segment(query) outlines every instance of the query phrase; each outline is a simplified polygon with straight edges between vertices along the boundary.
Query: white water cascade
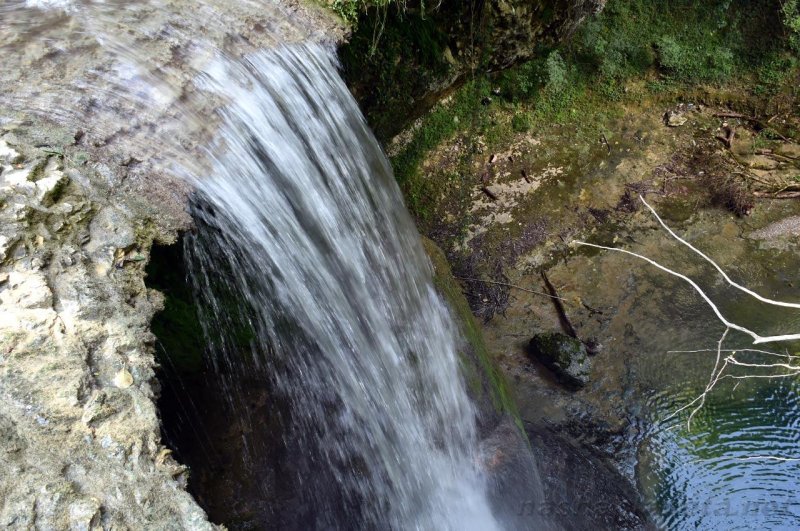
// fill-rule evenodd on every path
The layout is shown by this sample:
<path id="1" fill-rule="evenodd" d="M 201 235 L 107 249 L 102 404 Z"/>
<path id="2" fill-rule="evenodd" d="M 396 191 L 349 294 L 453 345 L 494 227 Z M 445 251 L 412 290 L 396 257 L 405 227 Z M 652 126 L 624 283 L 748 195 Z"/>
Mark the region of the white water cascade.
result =
<path id="1" fill-rule="evenodd" d="M 241 381 L 256 374 L 280 408 L 284 458 L 290 463 L 293 504 L 304 509 L 303 524 L 316 528 L 472 529 L 489 531 L 500 527 L 492 511 L 476 427 L 476 409 L 469 399 L 460 365 L 458 331 L 433 285 L 431 268 L 387 160 L 337 71 L 334 50 L 304 41 L 306 35 L 317 35 L 313 22 L 289 20 L 291 7 L 274 2 L 29 0 L 0 5 L 0 45 L 14 52 L 0 82 L 11 89 L 0 94 L 2 107 L 54 121 L 93 139 L 90 149 L 109 154 L 107 164 L 124 167 L 124 183 L 109 170 L 108 187 L 160 185 L 177 174 L 191 183 L 194 230 L 184 238 L 187 266 L 201 320 L 212 377 L 222 382 L 237 423 L 250 431 L 264 429 L 265 420 L 249 412 Z M 269 463 L 270 458 L 244 436 L 245 461 Z"/>
<path id="2" fill-rule="evenodd" d="M 217 143 L 207 151 L 214 165 L 211 174 L 196 179 L 198 233 L 188 241 L 191 275 L 205 311 L 204 323 L 209 339 L 220 338 L 212 349 L 215 361 L 235 375 L 242 355 L 222 331 L 237 329 L 226 312 L 230 299 L 246 305 L 253 334 L 250 370 L 268 371 L 292 406 L 292 424 L 286 445 L 314 455 L 301 469 L 309 476 L 298 478 L 309 503 L 319 504 L 320 523 L 342 503 L 354 507 L 354 524 L 401 529 L 496 529 L 480 471 L 474 412 L 458 368 L 456 329 L 432 284 L 430 268 L 387 161 L 337 71 L 330 53 L 316 45 L 296 45 L 251 55 L 240 61 L 220 61 L 208 69 L 203 86 L 226 99 Z M 332 490 L 320 484 L 320 477 L 336 482 Z"/>

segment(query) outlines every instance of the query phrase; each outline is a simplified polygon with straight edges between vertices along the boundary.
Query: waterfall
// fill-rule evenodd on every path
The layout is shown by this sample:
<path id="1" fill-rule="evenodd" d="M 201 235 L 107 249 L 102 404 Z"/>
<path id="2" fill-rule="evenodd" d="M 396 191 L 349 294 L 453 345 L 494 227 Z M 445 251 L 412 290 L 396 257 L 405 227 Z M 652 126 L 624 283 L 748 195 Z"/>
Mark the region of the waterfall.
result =
<path id="1" fill-rule="evenodd" d="M 285 443 L 299 461 L 297 479 L 306 502 L 316 508 L 318 526 L 331 525 L 342 506 L 351 509 L 352 525 L 406 529 L 496 529 L 480 470 L 474 411 L 459 368 L 457 330 L 433 285 L 430 267 L 387 160 L 337 72 L 332 53 L 317 45 L 303 44 L 255 53 L 240 60 L 219 60 L 207 68 L 200 85 L 227 101 L 220 109 L 222 125 L 206 155 L 213 163 L 209 174 L 194 178 L 196 232 L 186 240 L 191 279 L 199 300 L 211 356 L 220 376 L 228 379 L 232 400 L 236 400 L 236 379 L 250 370 L 268 374 L 276 389 L 290 403 L 291 417 Z M 251 330 L 245 353 L 237 336 L 243 325 Z"/>
<path id="2" fill-rule="evenodd" d="M 235 427 L 243 426 L 244 461 L 254 470 L 286 461 L 293 507 L 303 507 L 302 524 L 317 528 L 472 529 L 489 530 L 499 527 L 491 509 L 476 430 L 476 411 L 467 394 L 460 368 L 458 331 L 433 285 L 431 269 L 388 162 L 338 73 L 333 49 L 303 42 L 306 35 L 320 35 L 312 20 L 288 20 L 294 7 L 260 2 L 139 2 L 75 0 L 25 0 L 1 6 L 0 40 L 10 62 L 0 78 L 0 107 L 55 121 L 94 139 L 87 146 L 111 187 L 128 186 L 143 203 L 172 193 L 168 181 L 178 175 L 192 183 L 191 211 L 195 227 L 184 239 L 185 260 L 200 316 L 211 377 L 222 383 Z M 282 433 L 282 455 L 268 455 L 248 433 L 266 429 L 267 421 L 253 413 L 243 381 L 261 381 L 281 420 L 268 426 Z M 264 481 L 264 504 L 281 504 Z M 192 427 L 201 440 L 203 426 Z M 147 196 L 147 186 L 161 192 Z"/>

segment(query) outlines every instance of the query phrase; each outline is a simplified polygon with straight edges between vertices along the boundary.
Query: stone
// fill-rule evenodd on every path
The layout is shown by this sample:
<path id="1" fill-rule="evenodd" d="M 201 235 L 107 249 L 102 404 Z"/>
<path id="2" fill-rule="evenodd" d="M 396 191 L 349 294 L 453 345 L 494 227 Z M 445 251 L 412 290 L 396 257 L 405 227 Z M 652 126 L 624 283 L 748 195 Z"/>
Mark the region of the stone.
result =
<path id="1" fill-rule="evenodd" d="M 586 349 L 581 341 L 565 334 L 556 332 L 548 332 L 535 335 L 530 341 L 528 347 L 528 354 L 543 364 L 553 372 L 559 381 L 572 388 L 579 388 L 585 386 L 588 382 L 590 370 L 590 363 Z"/>
<path id="2" fill-rule="evenodd" d="M 780 238 L 795 238 L 800 235 L 800 216 L 791 216 L 782 219 L 749 234 L 748 237 L 757 240 L 772 240 Z"/>
<path id="3" fill-rule="evenodd" d="M 681 111 L 674 110 L 670 110 L 665 113 L 664 117 L 664 121 L 667 126 L 672 127 L 678 127 L 684 125 L 688 120 L 685 113 Z"/>
<path id="4" fill-rule="evenodd" d="M 70 504 L 69 509 L 69 527 L 70 531 L 90 531 L 94 529 L 100 529 L 99 523 L 100 511 L 100 507 L 99 502 L 95 499 L 81 499 Z"/>
<path id="5" fill-rule="evenodd" d="M 113 382 L 115 386 L 121 389 L 127 389 L 133 385 L 134 379 L 130 372 L 126 369 L 121 369 L 114 377 Z"/>

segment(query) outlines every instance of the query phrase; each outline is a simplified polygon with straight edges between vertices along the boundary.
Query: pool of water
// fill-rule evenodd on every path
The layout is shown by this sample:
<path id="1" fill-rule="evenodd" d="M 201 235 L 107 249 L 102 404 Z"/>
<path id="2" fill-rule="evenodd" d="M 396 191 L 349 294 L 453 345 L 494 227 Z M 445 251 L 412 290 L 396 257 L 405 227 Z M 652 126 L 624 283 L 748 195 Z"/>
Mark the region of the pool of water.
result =
<path id="1" fill-rule="evenodd" d="M 740 363 L 763 364 L 783 363 L 786 367 L 759 368 L 727 365 L 723 377 L 707 395 L 701 409 L 684 408 L 703 393 L 715 368 L 717 344 L 725 329 L 704 302 L 679 279 L 668 277 L 646 265 L 636 275 L 638 297 L 627 315 L 638 333 L 623 341 L 634 376 L 628 381 L 647 427 L 641 432 L 635 466 L 635 476 L 658 525 L 665 529 L 800 529 L 800 389 L 797 376 L 774 377 L 794 372 L 787 367 L 800 366 L 800 344 L 796 342 L 754 345 L 747 335 L 732 331 L 725 338 L 721 360 L 733 354 Z M 735 280 L 765 296 L 792 302 L 799 301 L 797 255 L 790 245 L 770 246 L 741 237 L 749 230 L 744 222 L 712 214 L 701 216 L 683 232 L 723 265 Z M 800 332 L 800 311 L 762 304 L 726 285 L 710 266 L 704 264 L 663 236 L 656 233 L 646 236 L 644 248 L 675 269 L 687 271 L 710 294 L 726 317 L 763 335 Z M 633 258 L 617 256 L 633 267 L 641 266 Z M 764 349 L 774 354 L 747 352 L 748 348 Z"/>
<path id="2" fill-rule="evenodd" d="M 796 382 L 784 380 L 742 386 L 735 389 L 727 385 L 710 395 L 706 405 L 694 418 L 690 429 L 682 416 L 658 423 L 640 446 L 639 481 L 660 526 L 666 529 L 797 529 L 800 524 L 800 443 L 800 404 Z M 654 411 L 659 412 L 678 406 L 677 396 L 672 395 L 653 400 Z"/>
<path id="3" fill-rule="evenodd" d="M 634 456 L 617 456 L 624 471 L 637 482 L 658 527 L 666 529 L 800 529 L 800 403 L 798 377 L 766 378 L 791 371 L 785 368 L 728 367 L 688 424 L 694 406 L 683 409 L 704 392 L 715 366 L 717 346 L 725 328 L 705 302 L 688 284 L 630 255 L 584 248 L 547 272 L 564 297 L 578 300 L 601 311 L 592 313 L 573 303 L 568 309 L 584 337 L 599 337 L 607 348 L 593 360 L 592 380 L 584 393 L 567 398 L 614 426 L 625 427 Z M 791 302 L 800 302 L 800 261 L 795 240 L 758 241 L 748 237 L 753 231 L 800 211 L 800 204 L 764 202 L 751 217 L 740 219 L 720 211 L 698 209 L 681 222 L 670 221 L 676 232 L 709 255 L 736 281 L 766 297 Z M 694 279 L 718 306 L 726 318 L 765 336 L 800 332 L 800 310 L 769 306 L 728 286 L 712 266 L 668 236 L 649 214 L 636 215 L 630 225 L 610 227 L 609 234 L 594 233 L 593 241 L 643 254 Z M 731 330 L 724 339 L 721 363 L 736 350 L 735 359 L 742 363 L 779 363 L 800 367 L 800 342 L 754 345 L 750 336 Z M 775 354 L 747 353 L 747 348 L 765 349 Z M 664 202 L 657 207 L 664 212 L 670 206 Z"/>

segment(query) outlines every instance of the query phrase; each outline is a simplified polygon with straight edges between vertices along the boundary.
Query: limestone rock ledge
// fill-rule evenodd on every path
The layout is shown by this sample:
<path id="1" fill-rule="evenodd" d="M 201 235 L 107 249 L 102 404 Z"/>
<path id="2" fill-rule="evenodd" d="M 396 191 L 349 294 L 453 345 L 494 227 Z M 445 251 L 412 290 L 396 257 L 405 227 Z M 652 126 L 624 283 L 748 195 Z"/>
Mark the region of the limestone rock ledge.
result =
<path id="1" fill-rule="evenodd" d="M 189 185 L 174 174 L 175 166 L 187 169 L 215 139 L 217 108 L 224 103 L 200 92 L 194 82 L 199 71 L 219 53 L 235 58 L 263 48 L 300 41 L 340 42 L 346 30 L 319 6 L 303 0 L 282 0 L 268 5 L 207 0 L 201 4 L 179 0 L 166 7 L 158 3 L 101 3 L 33 2 L 10 5 L 8 16 L 14 23 L 0 24 L 0 45 L 5 63 L 0 72 L 0 529 L 215 529 L 186 490 L 187 472 L 161 443 L 154 337 L 149 328 L 153 315 L 163 304 L 163 295 L 145 286 L 145 269 L 154 242 L 170 243 L 192 223 L 185 208 Z"/>
<path id="2" fill-rule="evenodd" d="M 163 301 L 159 293 L 145 288 L 143 268 L 153 240 L 174 238 L 166 226 L 158 227 L 127 205 L 107 180 L 113 173 L 104 163 L 94 162 L 79 146 L 66 144 L 67 132 L 8 123 L 0 129 L 0 483 L 0 527 L 25 529 L 168 528 L 212 529 L 203 512 L 185 491 L 186 472 L 160 443 L 159 421 L 155 405 L 154 337 L 148 329 L 150 320 Z M 171 228 L 180 226 L 176 215 Z"/>

